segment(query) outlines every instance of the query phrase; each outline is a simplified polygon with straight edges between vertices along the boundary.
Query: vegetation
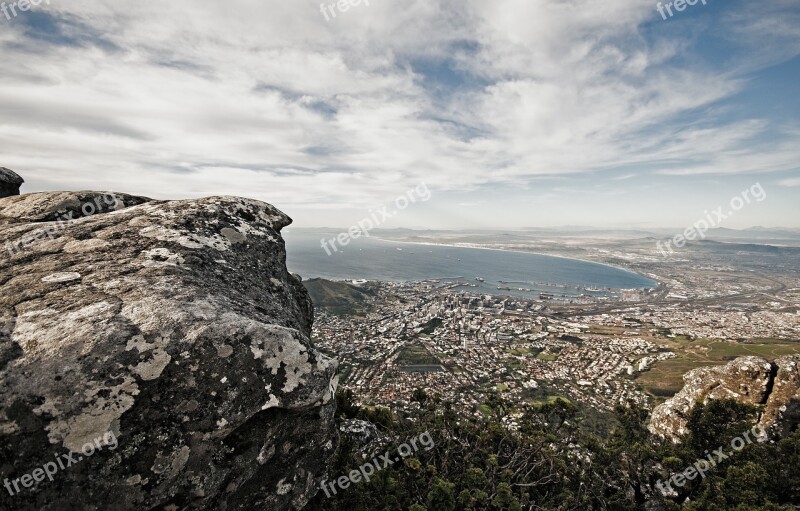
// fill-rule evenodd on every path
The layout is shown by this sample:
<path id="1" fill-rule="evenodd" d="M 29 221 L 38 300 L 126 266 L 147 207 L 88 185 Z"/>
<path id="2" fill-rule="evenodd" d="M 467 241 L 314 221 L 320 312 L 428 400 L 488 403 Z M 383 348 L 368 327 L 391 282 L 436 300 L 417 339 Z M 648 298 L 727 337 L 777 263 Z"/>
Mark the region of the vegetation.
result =
<path id="1" fill-rule="evenodd" d="M 437 317 L 434 317 L 425 324 L 421 326 L 422 330 L 421 333 L 426 334 L 432 334 L 435 330 L 437 328 L 443 325 L 444 323 L 442 319 Z"/>
<path id="2" fill-rule="evenodd" d="M 362 314 L 369 308 L 370 300 L 375 294 L 368 284 L 357 286 L 342 282 L 336 282 L 323 279 L 311 279 L 303 283 L 309 294 L 316 309 L 325 311 L 338 316 L 345 316 Z"/>
<path id="3" fill-rule="evenodd" d="M 552 353 L 544 352 L 540 352 L 536 357 L 537 359 L 550 362 L 558 360 L 558 355 Z"/>
<path id="4" fill-rule="evenodd" d="M 757 409 L 730 401 L 715 401 L 697 407 L 687 416 L 689 432 L 680 445 L 655 441 L 645 427 L 648 411 L 633 407 L 617 407 L 613 430 L 604 440 L 580 427 L 581 411 L 565 400 L 554 400 L 526 410 L 513 430 L 507 427 L 510 408 L 498 393 L 486 403 L 487 417 L 483 420 L 465 419 L 454 407 L 418 390 L 408 397 L 422 405 L 422 410 L 412 417 L 395 417 L 385 409 L 366 410 L 353 405 L 350 391 L 337 395 L 340 416 L 368 420 L 378 425 L 395 444 L 371 446 L 370 456 L 393 450 L 402 442 L 428 431 L 436 444 L 430 451 L 420 450 L 404 460 L 376 473 L 370 482 L 360 482 L 328 499 L 321 491 L 307 507 L 312 510 L 401 510 L 432 511 L 477 510 L 637 510 L 641 509 L 707 511 L 763 511 L 794 510 L 793 504 L 800 504 L 800 430 L 777 443 L 751 443 L 710 470 L 705 477 L 689 481 L 670 498 L 661 495 L 655 484 L 679 473 L 720 447 L 729 447 L 731 439 L 752 428 Z M 344 436 L 329 473 L 331 479 L 347 473 L 365 463 L 353 441 Z"/>
<path id="5" fill-rule="evenodd" d="M 403 346 L 400 350 L 395 363 L 398 366 L 414 366 L 441 365 L 441 361 L 427 350 L 422 344 L 416 343 L 410 343 Z"/>

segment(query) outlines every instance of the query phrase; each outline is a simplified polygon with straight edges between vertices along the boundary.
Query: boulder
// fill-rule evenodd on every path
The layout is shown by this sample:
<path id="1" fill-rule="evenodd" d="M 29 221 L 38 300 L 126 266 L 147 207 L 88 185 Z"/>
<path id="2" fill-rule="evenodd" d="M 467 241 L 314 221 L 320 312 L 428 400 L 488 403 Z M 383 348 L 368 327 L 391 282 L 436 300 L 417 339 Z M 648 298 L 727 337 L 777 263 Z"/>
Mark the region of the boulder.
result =
<path id="1" fill-rule="evenodd" d="M 391 441 L 396 441 L 397 437 L 394 434 L 381 432 L 375 424 L 367 421 L 356 419 L 345 419 L 340 421 L 338 429 L 343 442 L 348 441 L 354 445 L 358 454 L 365 458 L 370 458 L 378 455 L 378 452 L 384 450 Z"/>
<path id="2" fill-rule="evenodd" d="M 684 375 L 684 388 L 673 397 L 654 409 L 648 426 L 652 433 L 676 442 L 687 433 L 685 416 L 698 403 L 716 399 L 734 399 L 740 402 L 758 406 L 760 410 L 759 425 L 773 437 L 782 437 L 795 429 L 800 421 L 800 354 L 778 358 L 773 364 L 763 358 L 755 356 L 740 357 L 722 366 L 697 368 Z"/>
<path id="3" fill-rule="evenodd" d="M 0 167 L 0 198 L 3 198 L 20 194 L 20 188 L 24 181 L 20 176 L 10 169 L 4 167 Z"/>
<path id="4" fill-rule="evenodd" d="M 286 251 L 279 231 L 292 220 L 269 204 L 235 197 L 213 197 L 196 200 L 160 201 L 121 194 L 78 192 L 29 194 L 0 200 L 0 244 L 15 248 L 0 252 L 0 482 L 4 496 L 0 502 L 16 510 L 159 510 L 212 509 L 216 510 L 299 509 L 315 494 L 337 437 L 334 416 L 337 363 L 318 352 L 309 341 L 314 312 L 307 292 L 285 267 Z"/>

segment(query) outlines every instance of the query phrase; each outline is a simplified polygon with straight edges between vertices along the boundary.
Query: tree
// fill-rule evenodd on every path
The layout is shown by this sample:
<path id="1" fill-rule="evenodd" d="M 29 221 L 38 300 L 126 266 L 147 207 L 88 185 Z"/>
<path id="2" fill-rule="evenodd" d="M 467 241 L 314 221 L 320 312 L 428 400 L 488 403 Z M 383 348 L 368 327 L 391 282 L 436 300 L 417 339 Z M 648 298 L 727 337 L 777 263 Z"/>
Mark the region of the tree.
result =
<path id="1" fill-rule="evenodd" d="M 428 399 L 428 395 L 425 390 L 417 388 L 413 391 L 412 396 L 412 402 L 418 402 L 422 407 Z"/>
<path id="2" fill-rule="evenodd" d="M 455 485 L 440 478 L 436 478 L 435 482 L 428 494 L 426 503 L 428 508 L 439 511 L 454 511 L 456 502 L 454 493 Z"/>
<path id="3" fill-rule="evenodd" d="M 753 427 L 757 410 L 754 406 L 731 399 L 711 400 L 706 403 L 698 403 L 687 416 L 687 428 L 690 432 L 686 442 L 688 447 L 692 449 L 697 457 L 705 457 L 705 451 L 712 451 L 722 446 L 728 445 L 731 440 Z"/>
<path id="4" fill-rule="evenodd" d="M 515 511 L 521 511 L 521 506 L 519 501 L 513 494 L 510 485 L 507 483 L 499 483 L 497 494 L 492 501 L 492 509 Z"/>

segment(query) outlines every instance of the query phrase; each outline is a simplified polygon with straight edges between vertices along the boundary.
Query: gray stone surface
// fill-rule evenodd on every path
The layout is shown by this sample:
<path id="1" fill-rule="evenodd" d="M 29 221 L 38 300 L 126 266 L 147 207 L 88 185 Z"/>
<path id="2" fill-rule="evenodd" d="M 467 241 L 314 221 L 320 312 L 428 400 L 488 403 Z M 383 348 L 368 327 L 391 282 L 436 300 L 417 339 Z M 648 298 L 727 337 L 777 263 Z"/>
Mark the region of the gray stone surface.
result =
<path id="1" fill-rule="evenodd" d="M 740 402 L 758 406 L 760 410 L 759 425 L 775 437 L 780 437 L 795 429 L 800 421 L 800 354 L 780 357 L 773 364 L 763 358 L 755 356 L 740 357 L 722 366 L 696 368 L 684 375 L 684 388 L 674 396 L 654 409 L 649 426 L 651 433 L 676 441 L 687 432 L 686 421 L 682 416 L 687 413 L 698 403 L 716 399 L 734 399 Z"/>
<path id="2" fill-rule="evenodd" d="M 13 496 L 3 487 L 0 509 L 29 510 L 153 510 L 206 509 L 213 510 L 300 509 L 313 495 L 334 447 L 336 362 L 316 352 L 309 340 L 314 311 L 304 287 L 285 270 L 285 247 L 279 232 L 291 219 L 268 204 L 231 196 L 179 201 L 157 201 L 126 195 L 79 192 L 29 194 L 0 200 L 0 244 L 13 243 L 32 232 L 45 231 L 21 251 L 0 251 L 0 481 L 18 479 L 64 454 L 83 450 L 87 443 L 113 434 L 118 446 L 102 445 L 94 454 Z M 91 215 L 70 215 L 77 220 L 60 220 L 67 211 L 91 212 L 86 203 L 97 205 Z"/>
<path id="3" fill-rule="evenodd" d="M 800 355 L 788 355 L 775 360 L 774 379 L 769 398 L 765 404 L 764 411 L 761 422 L 774 437 L 783 437 L 797 429 L 800 424 Z"/>
<path id="4" fill-rule="evenodd" d="M 339 422 L 339 432 L 343 440 L 350 440 L 357 448 L 357 453 L 363 457 L 368 458 L 378 455 L 378 451 L 383 451 L 388 443 L 398 439 L 395 435 L 381 432 L 376 425 L 370 422 L 358 419 L 344 419 Z"/>
<path id="5" fill-rule="evenodd" d="M 10 169 L 4 167 L 0 167 L 0 198 L 3 198 L 20 194 L 20 188 L 24 181 L 19 175 Z"/>

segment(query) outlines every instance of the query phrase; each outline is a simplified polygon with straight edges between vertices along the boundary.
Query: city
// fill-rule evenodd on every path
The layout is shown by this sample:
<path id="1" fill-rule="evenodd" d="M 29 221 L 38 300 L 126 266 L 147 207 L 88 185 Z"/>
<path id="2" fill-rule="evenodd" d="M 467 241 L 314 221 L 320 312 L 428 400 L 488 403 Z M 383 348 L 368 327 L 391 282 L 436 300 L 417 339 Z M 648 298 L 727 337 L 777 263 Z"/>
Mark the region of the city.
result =
<path id="1" fill-rule="evenodd" d="M 613 296 L 554 297 L 544 294 L 529 299 L 475 293 L 467 282 L 435 279 L 413 282 L 336 283 L 364 290 L 369 298 L 352 311 L 331 313 L 320 303 L 313 332 L 315 345 L 341 359 L 342 384 L 353 391 L 360 404 L 406 411 L 420 406 L 410 398 L 416 388 L 458 405 L 462 414 L 480 417 L 490 396 L 498 394 L 520 407 L 560 398 L 607 413 L 616 405 L 632 402 L 649 408 L 681 389 L 683 373 L 694 367 L 724 363 L 736 356 L 755 354 L 770 357 L 796 353 L 800 330 L 800 281 L 784 277 L 778 286 L 767 271 L 730 271 L 745 262 L 726 258 L 724 264 L 704 255 L 705 265 L 697 265 L 690 259 L 677 264 L 659 266 L 638 261 L 634 267 L 660 282 L 657 288 L 644 290 L 621 290 Z M 328 281 L 313 280 L 305 283 L 312 288 Z M 631 251 L 626 258 L 638 260 Z"/>

